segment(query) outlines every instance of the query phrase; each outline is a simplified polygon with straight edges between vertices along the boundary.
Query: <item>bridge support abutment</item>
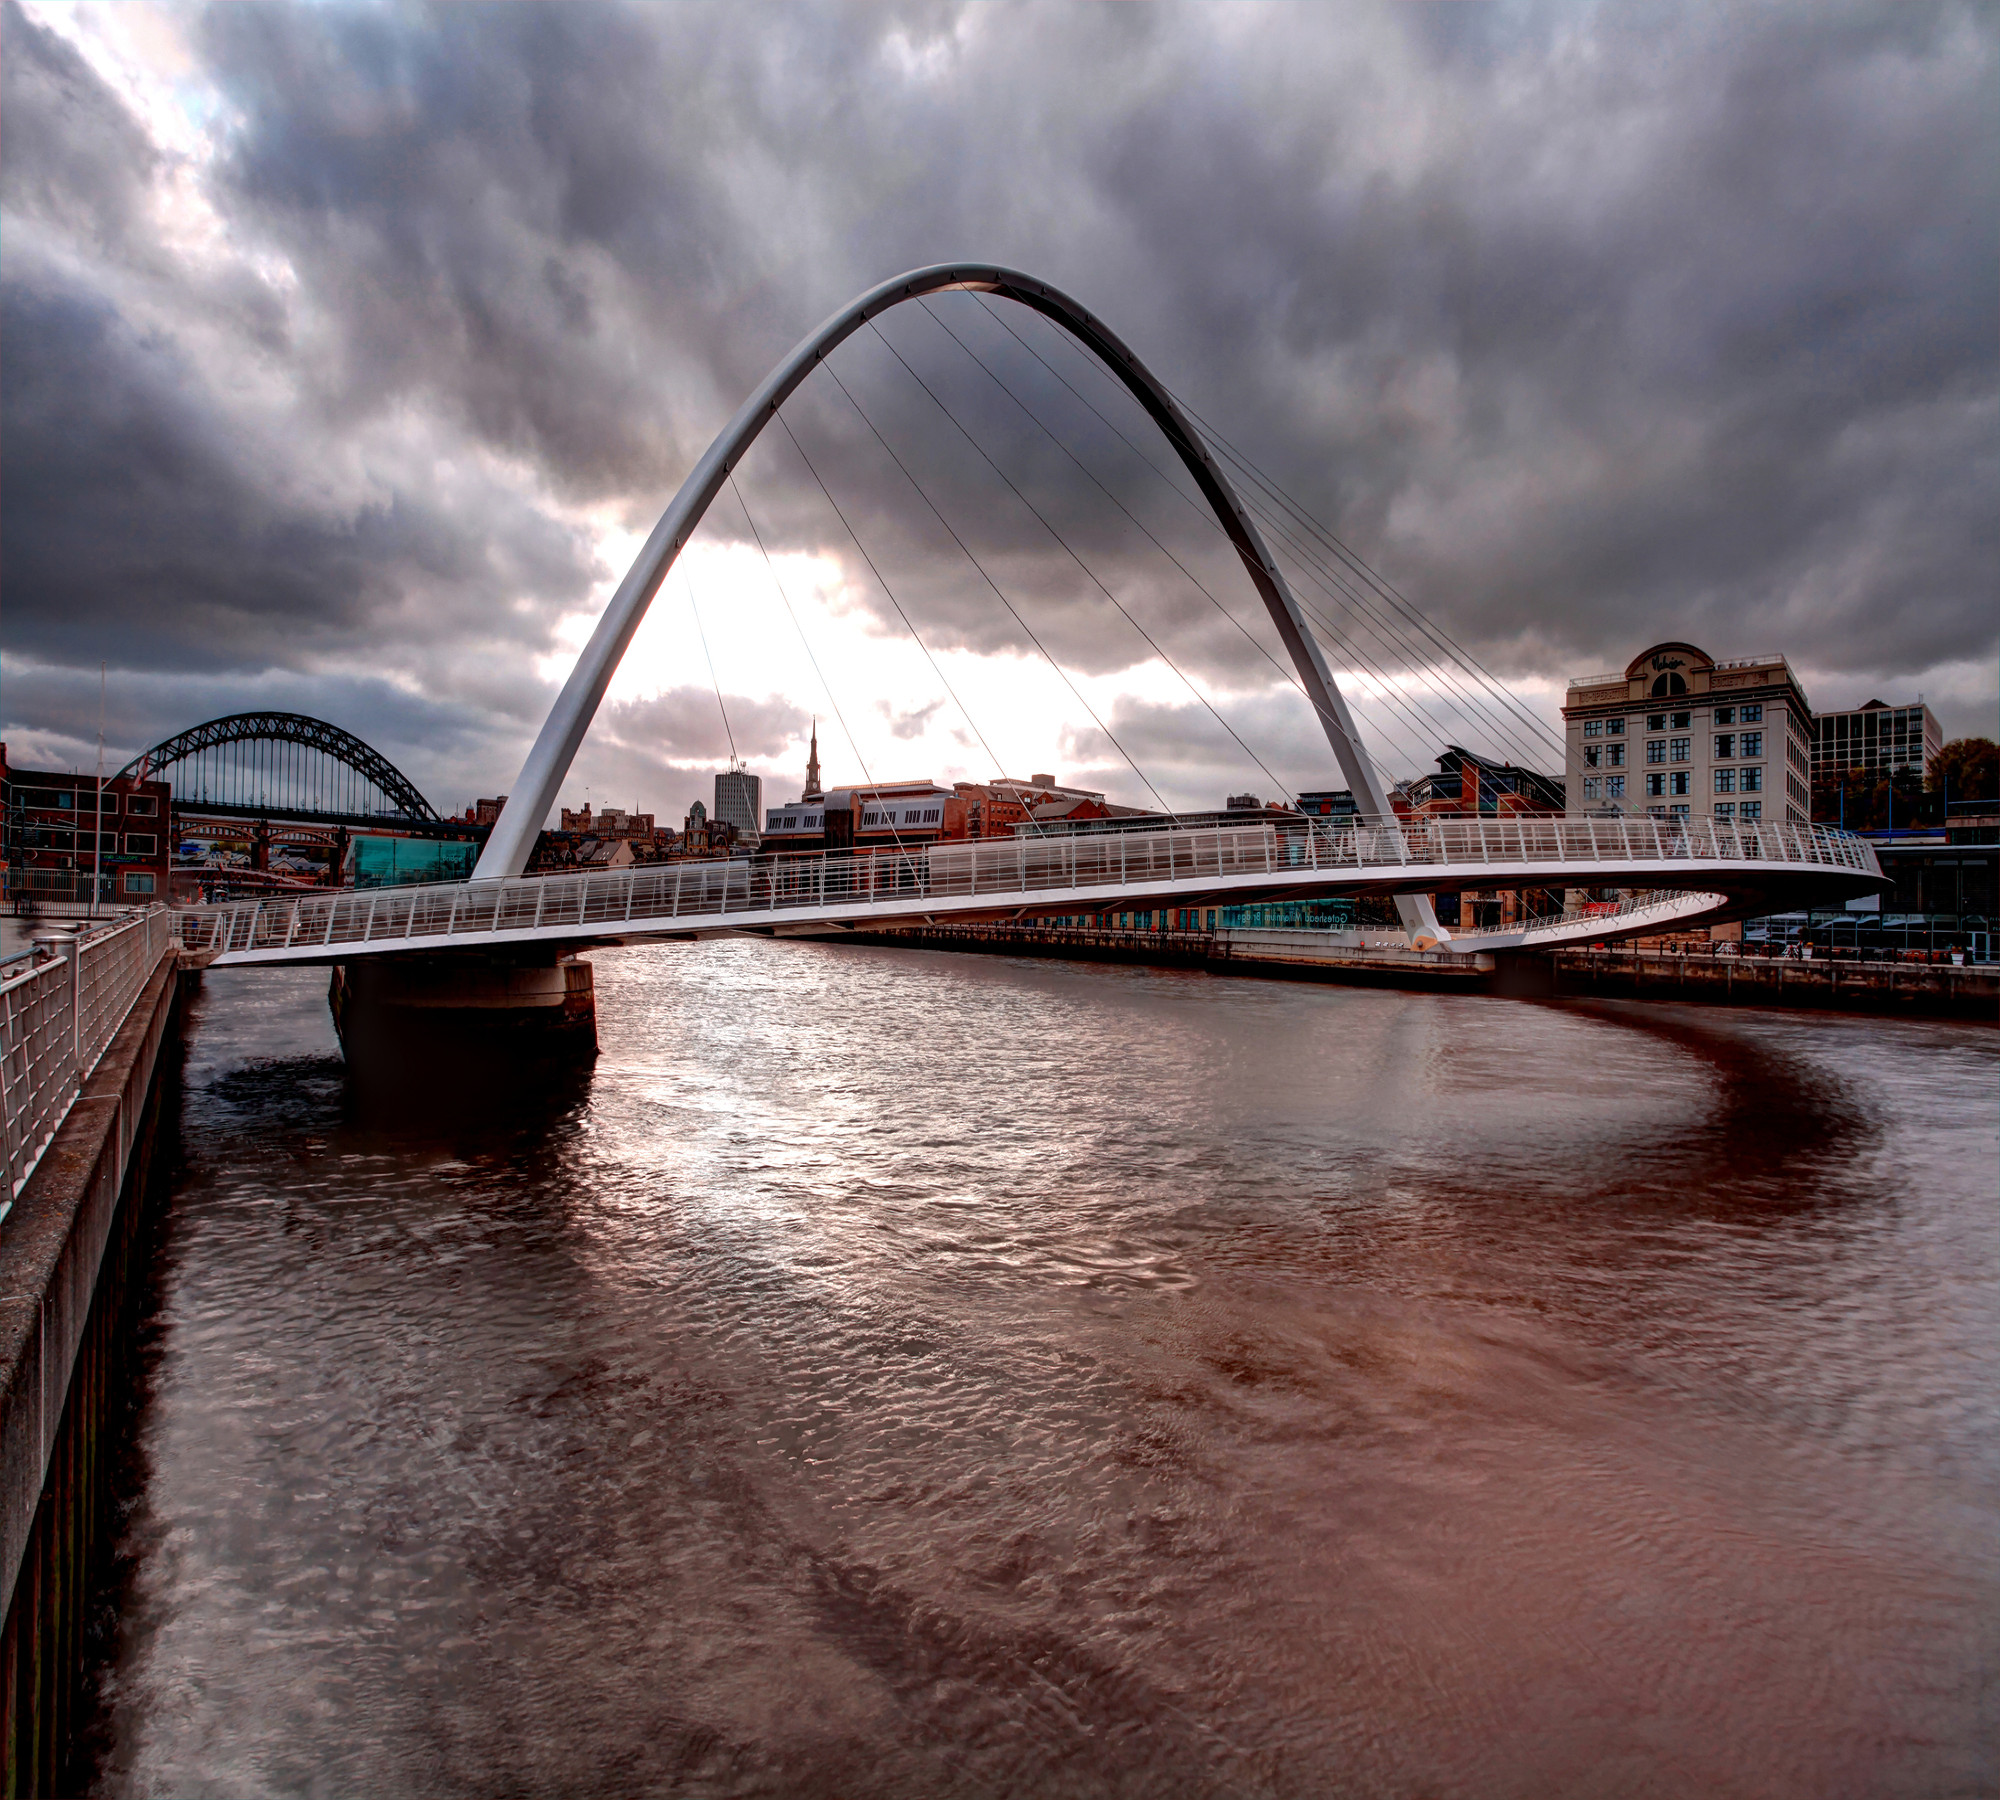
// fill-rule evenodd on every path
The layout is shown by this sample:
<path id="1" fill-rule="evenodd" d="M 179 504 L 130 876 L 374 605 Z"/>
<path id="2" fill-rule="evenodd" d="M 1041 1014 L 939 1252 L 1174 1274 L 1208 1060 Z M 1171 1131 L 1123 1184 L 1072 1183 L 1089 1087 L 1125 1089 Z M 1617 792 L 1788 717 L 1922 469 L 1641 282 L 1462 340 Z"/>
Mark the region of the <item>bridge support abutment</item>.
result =
<path id="1" fill-rule="evenodd" d="M 336 964 L 329 987 L 329 1006 L 350 1070 L 370 1077 L 417 1069 L 434 1076 L 441 1066 L 502 1065 L 587 1061 L 597 1052 L 593 968 L 576 956 L 456 952 L 447 954 L 376 957 Z"/>
<path id="2" fill-rule="evenodd" d="M 1504 951 L 1494 953 L 1491 991 L 1498 995 L 1514 998 L 1553 998 L 1555 991 L 1555 959 L 1544 951 Z"/>

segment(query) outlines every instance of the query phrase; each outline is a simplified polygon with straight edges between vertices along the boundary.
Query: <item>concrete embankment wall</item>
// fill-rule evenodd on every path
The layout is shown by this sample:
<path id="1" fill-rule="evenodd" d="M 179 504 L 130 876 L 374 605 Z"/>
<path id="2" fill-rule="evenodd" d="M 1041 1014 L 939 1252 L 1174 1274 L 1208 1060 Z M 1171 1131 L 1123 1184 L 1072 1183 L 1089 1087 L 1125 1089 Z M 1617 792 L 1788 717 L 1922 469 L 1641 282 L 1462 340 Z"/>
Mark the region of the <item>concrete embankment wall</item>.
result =
<path id="1" fill-rule="evenodd" d="M 173 1098 L 179 1042 L 180 975 L 171 954 L 159 965 L 0 1229 L 0 1582 L 7 1601 L 0 1643 L 0 1795 L 57 1793 L 79 1696 L 89 1575 L 109 1524 L 105 1428 L 127 1376 L 126 1330 L 149 1194 L 161 1156 L 163 1111 Z"/>

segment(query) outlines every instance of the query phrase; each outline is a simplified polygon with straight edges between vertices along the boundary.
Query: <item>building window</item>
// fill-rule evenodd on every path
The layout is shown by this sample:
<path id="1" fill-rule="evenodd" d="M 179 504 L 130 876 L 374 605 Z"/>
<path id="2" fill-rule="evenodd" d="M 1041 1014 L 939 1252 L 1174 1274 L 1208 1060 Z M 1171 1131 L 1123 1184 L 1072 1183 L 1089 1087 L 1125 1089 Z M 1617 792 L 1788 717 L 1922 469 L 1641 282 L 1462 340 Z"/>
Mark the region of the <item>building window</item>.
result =
<path id="1" fill-rule="evenodd" d="M 155 796 L 134 794 L 126 797 L 125 808 L 128 815 L 142 817 L 157 816 L 157 800 Z"/>
<path id="2" fill-rule="evenodd" d="M 1666 759 L 1666 745 L 1664 739 L 1650 739 L 1646 746 L 1646 759 L 1649 764 L 1663 764 Z"/>
<path id="3" fill-rule="evenodd" d="M 1646 794 L 1650 797 L 1659 797 L 1665 794 L 1665 774 L 1656 772 L 1646 774 Z"/>
<path id="4" fill-rule="evenodd" d="M 1688 795 L 1691 791 L 1691 771 L 1685 770 L 1671 771 L 1669 793 L 1676 795 Z"/>
<path id="5" fill-rule="evenodd" d="M 1732 769 L 1716 769 L 1714 773 L 1714 792 L 1718 794 L 1732 793 L 1736 791 L 1736 771 Z"/>
<path id="6" fill-rule="evenodd" d="M 1600 766 L 1601 752 L 1600 747 L 1592 745 L 1583 747 L 1583 762 L 1585 767 L 1594 768 Z"/>
<path id="7" fill-rule="evenodd" d="M 1583 797 L 1587 800 L 1597 799 L 1601 797 L 1601 778 L 1592 776 L 1585 778 L 1583 782 Z"/>
<path id="8" fill-rule="evenodd" d="M 1752 767 L 1741 770 L 1741 791 L 1748 793 L 1761 791 L 1764 785 L 1763 780 L 1764 772 L 1761 767 Z"/>
<path id="9" fill-rule="evenodd" d="M 1626 778 L 1622 775 L 1605 777 L 1605 798 L 1610 799 L 1621 799 L 1625 797 L 1626 789 Z"/>
<path id="10" fill-rule="evenodd" d="M 26 789 L 20 792 L 20 804 L 28 810 L 72 810 L 75 805 L 75 794 L 73 790 Z"/>
<path id="11" fill-rule="evenodd" d="M 151 856 L 156 855 L 157 839 L 154 834 L 127 832 L 124 839 L 125 850 L 127 854 Z M 106 832 L 105 837 L 110 838 L 112 834 Z"/>
<path id="12" fill-rule="evenodd" d="M 1714 757 L 1719 760 L 1733 757 L 1735 752 L 1735 734 L 1724 733 L 1714 736 Z"/>
<path id="13" fill-rule="evenodd" d="M 128 894 L 141 895 L 152 895 L 155 891 L 155 876 L 151 873 L 128 870 L 124 875 L 124 889 Z"/>
<path id="14" fill-rule="evenodd" d="M 1734 724 L 1734 708 L 1729 706 L 1718 706 L 1714 709 L 1713 722 L 1718 726 Z"/>
<path id="15" fill-rule="evenodd" d="M 1675 731 L 1690 729 L 1692 713 L 1680 712 L 1670 715 L 1670 728 Z"/>
<path id="16" fill-rule="evenodd" d="M 1719 822 L 1728 823 L 1733 821 L 1735 810 L 1735 802 L 1718 802 L 1713 809 L 1714 818 Z"/>
<path id="17" fill-rule="evenodd" d="M 1761 801 L 1747 801 L 1740 804 L 1739 812 L 1740 819 L 1744 822 L 1756 822 L 1761 820 Z"/>
<path id="18" fill-rule="evenodd" d="M 1744 758 L 1755 758 L 1763 756 L 1762 731 L 1746 732 L 1741 734 L 1741 753 Z"/>
<path id="19" fill-rule="evenodd" d="M 1607 745 L 1606 752 L 1606 765 L 1610 767 L 1623 767 L 1625 762 L 1625 747 L 1621 744 Z"/>
<path id="20" fill-rule="evenodd" d="M 1689 818 L 1690 810 L 1689 805 L 1681 804 L 1668 807 L 1668 813 L 1673 819 L 1679 822 L 1684 822 Z"/>
<path id="21" fill-rule="evenodd" d="M 1740 722 L 1746 724 L 1761 723 L 1763 718 L 1763 706 L 1759 704 L 1745 704 L 1740 709 Z"/>
<path id="22" fill-rule="evenodd" d="M 1666 714 L 1654 714 L 1647 717 L 1646 730 L 1654 732 L 1663 732 L 1666 728 Z"/>
<path id="23" fill-rule="evenodd" d="M 1687 737 L 1677 737 L 1669 740 L 1669 760 L 1678 763 L 1691 761 L 1691 739 Z"/>
<path id="24" fill-rule="evenodd" d="M 1604 727 L 1603 722 L 1599 720 L 1591 720 L 1585 722 L 1582 727 L 1582 736 L 1587 737 L 1597 737 L 1603 735 Z"/>
<path id="25" fill-rule="evenodd" d="M 1612 719 L 1605 722 L 1605 731 L 1608 736 L 1621 736 L 1625 734 L 1626 722 L 1622 719 Z"/>
<path id="26" fill-rule="evenodd" d="M 1672 672 L 1660 674 L 1654 681 L 1651 688 L 1651 697 L 1671 697 L 1684 694 L 1688 691 L 1687 682 L 1682 675 Z"/>

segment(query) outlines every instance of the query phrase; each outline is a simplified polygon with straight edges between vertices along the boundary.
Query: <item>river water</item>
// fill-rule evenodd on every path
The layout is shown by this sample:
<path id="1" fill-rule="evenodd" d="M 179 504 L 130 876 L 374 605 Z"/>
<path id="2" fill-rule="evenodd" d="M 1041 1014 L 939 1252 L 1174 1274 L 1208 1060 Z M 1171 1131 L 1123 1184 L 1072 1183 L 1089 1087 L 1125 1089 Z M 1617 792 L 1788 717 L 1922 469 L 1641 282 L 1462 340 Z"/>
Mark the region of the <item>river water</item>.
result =
<path id="1" fill-rule="evenodd" d="M 317 972 L 210 974 L 191 1019 L 182 1171 L 164 1237 L 127 1479 L 117 1634 L 102 1672 L 86 1782 L 98 1793 L 1324 1796 L 1949 1795 L 1993 1792 L 2000 1636 L 2000 1248 L 1996 1132 L 2000 1036 L 1981 1026 L 1390 993 L 926 952 L 738 941 L 597 954 L 602 1060 L 569 1087 L 366 1104 L 348 1095 Z"/>

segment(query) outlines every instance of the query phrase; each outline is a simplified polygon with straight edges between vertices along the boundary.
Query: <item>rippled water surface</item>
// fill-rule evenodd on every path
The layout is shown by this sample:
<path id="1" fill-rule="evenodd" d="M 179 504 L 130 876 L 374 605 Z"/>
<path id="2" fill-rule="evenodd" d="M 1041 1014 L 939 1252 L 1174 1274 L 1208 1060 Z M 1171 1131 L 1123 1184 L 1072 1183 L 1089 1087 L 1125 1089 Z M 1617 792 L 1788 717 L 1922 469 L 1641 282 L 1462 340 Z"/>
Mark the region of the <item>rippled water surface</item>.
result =
<path id="1" fill-rule="evenodd" d="M 748 1795 L 1941 1795 L 1992 1792 L 2000 1632 L 1995 1035 L 1989 1028 L 1673 1008 L 1533 1004 L 748 940 L 597 955 L 602 1060 L 568 1089 L 384 1109 L 349 1096 L 317 973 L 210 974 L 191 1027 L 183 1173 L 166 1230 L 126 1526 L 121 1635 L 103 1677 L 92 1781 L 107 1794 L 670 1793 Z"/>

